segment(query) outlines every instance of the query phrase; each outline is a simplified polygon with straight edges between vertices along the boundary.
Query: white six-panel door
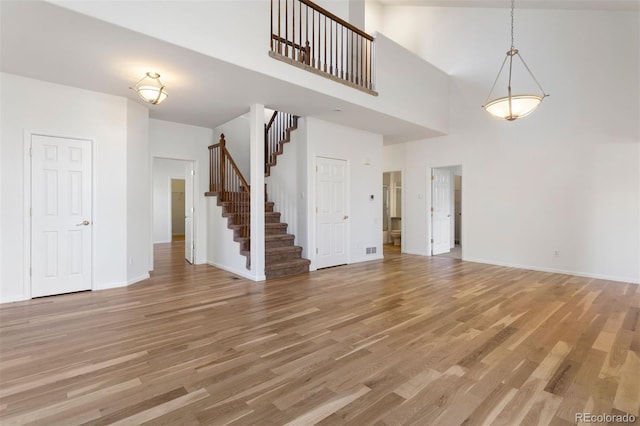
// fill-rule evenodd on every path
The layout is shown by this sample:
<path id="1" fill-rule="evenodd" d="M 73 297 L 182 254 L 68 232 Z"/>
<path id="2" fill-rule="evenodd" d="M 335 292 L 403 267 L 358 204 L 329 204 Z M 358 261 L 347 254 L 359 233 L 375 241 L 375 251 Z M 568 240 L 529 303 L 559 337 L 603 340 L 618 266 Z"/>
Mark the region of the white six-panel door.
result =
<path id="1" fill-rule="evenodd" d="M 92 235 L 92 148 L 91 141 L 38 135 L 31 135 L 31 172 L 31 296 L 36 297 L 92 289 L 91 255 Z"/>
<path id="2" fill-rule="evenodd" d="M 317 267 L 321 268 L 345 264 L 348 260 L 347 245 L 347 161 L 341 160 L 317 157 L 317 161 L 316 190 L 317 226 L 316 238 L 317 244 L 317 254 L 316 259 Z"/>
<path id="3" fill-rule="evenodd" d="M 450 170 L 433 168 L 432 171 L 432 237 L 433 241 L 432 248 L 432 254 L 435 255 L 450 252 L 451 244 L 451 196 L 452 174 Z"/>

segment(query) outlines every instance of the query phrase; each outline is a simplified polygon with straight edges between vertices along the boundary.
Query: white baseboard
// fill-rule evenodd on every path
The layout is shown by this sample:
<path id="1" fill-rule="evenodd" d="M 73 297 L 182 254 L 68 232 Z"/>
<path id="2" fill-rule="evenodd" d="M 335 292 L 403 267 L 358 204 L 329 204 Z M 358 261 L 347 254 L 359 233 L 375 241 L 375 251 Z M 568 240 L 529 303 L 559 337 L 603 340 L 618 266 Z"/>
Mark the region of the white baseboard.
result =
<path id="1" fill-rule="evenodd" d="M 427 252 L 422 252 L 416 251 L 406 250 L 401 253 L 403 254 L 407 254 L 425 256 L 432 256 Z"/>
<path id="2" fill-rule="evenodd" d="M 635 284 L 640 284 L 640 278 L 624 277 L 587 273 L 579 271 L 574 271 L 555 268 L 550 268 L 526 265 L 492 261 L 484 259 L 472 258 L 465 257 L 461 260 L 466 261 L 514 268 L 537 271 L 570 275 L 581 277 L 598 279 Z"/>
<path id="3" fill-rule="evenodd" d="M 377 254 L 379 255 L 371 256 L 371 255 L 354 259 L 350 259 L 349 263 L 347 264 L 352 264 L 370 261 L 377 260 L 381 260 L 384 258 L 382 254 Z"/>
<path id="4" fill-rule="evenodd" d="M 127 285 L 130 285 L 144 280 L 150 278 L 150 274 L 148 273 L 146 273 L 144 274 L 134 278 L 132 278 L 127 281 Z"/>
<path id="5" fill-rule="evenodd" d="M 29 300 L 29 299 L 24 297 L 24 295 L 12 295 L 7 297 L 7 296 L 0 297 L 0 304 L 17 302 Z"/>
<path id="6" fill-rule="evenodd" d="M 256 282 L 261 281 L 265 281 L 266 277 L 263 275 L 257 278 L 250 274 L 250 271 L 246 270 L 243 271 L 238 269 L 215 263 L 217 262 L 208 261 L 207 264 L 214 267 L 230 272 Z"/>
<path id="7" fill-rule="evenodd" d="M 92 290 L 102 290 L 116 288 L 125 287 L 129 284 L 125 281 L 121 282 L 115 282 L 109 283 L 95 284 Z"/>

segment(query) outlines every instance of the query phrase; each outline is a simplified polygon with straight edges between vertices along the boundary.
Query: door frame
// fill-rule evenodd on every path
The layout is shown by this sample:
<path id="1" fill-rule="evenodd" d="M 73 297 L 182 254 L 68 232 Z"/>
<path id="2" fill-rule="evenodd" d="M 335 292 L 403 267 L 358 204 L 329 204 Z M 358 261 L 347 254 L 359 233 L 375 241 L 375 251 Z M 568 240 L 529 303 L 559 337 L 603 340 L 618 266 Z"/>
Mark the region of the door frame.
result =
<path id="1" fill-rule="evenodd" d="M 405 232 L 406 217 L 408 215 L 406 207 L 407 198 L 405 174 L 405 168 L 392 168 L 388 170 L 383 168 L 382 173 L 390 173 L 399 172 L 401 177 L 401 223 L 401 240 L 400 251 L 401 253 L 416 254 L 415 252 L 409 252 L 405 251 L 405 239 L 407 235 Z M 430 194 L 431 188 L 430 181 L 428 187 L 429 195 L 429 205 L 430 203 Z M 389 233 L 391 229 L 391 215 L 389 215 Z M 389 192 L 390 194 L 393 187 L 389 186 Z M 430 232 L 430 224 L 429 228 L 428 232 Z M 431 172 L 429 170 L 429 177 Z M 430 204 L 428 207 L 430 208 Z"/>
<path id="2" fill-rule="evenodd" d="M 319 158 L 344 161 L 347 169 L 345 182 L 346 186 L 345 196 L 346 200 L 346 207 L 349 217 L 351 212 L 350 179 L 350 160 L 345 158 L 339 158 L 321 155 L 313 155 L 313 171 L 309 184 L 309 204 L 311 208 L 308 212 L 308 217 L 310 218 L 309 225 L 312 230 L 309 234 L 310 235 L 309 248 L 309 258 L 311 262 L 310 268 L 311 272 L 317 270 L 317 255 L 316 251 L 318 239 L 317 236 L 317 214 L 316 210 L 317 206 L 317 171 Z M 351 244 L 350 231 L 351 217 L 346 224 L 346 236 L 347 264 L 351 264 Z"/>
<path id="3" fill-rule="evenodd" d="M 53 132 L 25 129 L 23 133 L 23 191 L 24 195 L 23 200 L 23 224 L 24 246 L 23 257 L 25 264 L 23 275 L 23 295 L 24 299 L 32 299 L 32 279 L 31 275 L 32 261 L 32 229 L 31 203 L 33 192 L 31 175 L 32 171 L 31 153 L 33 136 L 41 136 L 65 139 L 73 139 L 89 143 L 92 149 L 91 164 L 91 176 L 92 180 L 91 191 L 91 206 L 92 212 L 90 220 L 92 224 L 92 234 L 90 252 L 91 276 L 90 274 L 91 286 L 91 291 L 95 290 L 95 233 L 96 225 L 94 220 L 96 208 L 96 198 L 94 195 L 96 191 L 95 167 L 96 151 L 95 139 L 81 136 L 64 135 Z"/>
<path id="4" fill-rule="evenodd" d="M 198 175 L 199 171 L 197 165 L 197 160 L 185 158 L 151 155 L 151 164 L 149 172 L 149 177 L 151 184 L 150 195 L 149 193 L 151 207 L 149 215 L 150 246 L 150 270 L 154 270 L 154 241 L 153 234 L 155 218 L 155 214 L 153 204 L 154 199 L 153 195 L 154 191 L 153 187 L 154 177 L 154 159 L 181 161 L 183 163 L 190 163 L 193 174 L 184 176 L 184 179 L 192 179 L 193 197 L 192 228 L 193 228 L 192 237 L 194 248 L 194 266 L 196 262 L 197 223 L 196 219 L 200 213 L 196 203 L 196 191 Z M 183 179 L 183 177 L 169 176 L 168 185 L 168 201 L 169 234 L 171 237 L 171 179 Z"/>
<path id="5" fill-rule="evenodd" d="M 462 175 L 464 178 L 465 162 L 458 162 L 458 163 L 428 166 L 427 168 L 426 183 L 427 181 L 426 190 L 426 217 L 427 229 L 426 250 L 427 256 L 433 256 L 433 247 L 431 241 L 433 237 L 433 224 L 431 212 L 432 204 L 432 182 L 431 177 L 433 174 L 433 169 L 447 168 L 460 166 L 462 171 Z M 465 230 L 465 221 L 461 221 L 460 236 L 461 241 L 466 241 Z M 465 197 L 462 193 L 461 202 L 461 211 L 465 211 Z M 461 259 L 465 261 L 464 254 L 465 249 L 463 244 L 461 247 Z M 455 173 L 453 176 L 452 184 L 455 192 Z M 452 213 L 452 217 L 454 217 L 454 213 Z"/>

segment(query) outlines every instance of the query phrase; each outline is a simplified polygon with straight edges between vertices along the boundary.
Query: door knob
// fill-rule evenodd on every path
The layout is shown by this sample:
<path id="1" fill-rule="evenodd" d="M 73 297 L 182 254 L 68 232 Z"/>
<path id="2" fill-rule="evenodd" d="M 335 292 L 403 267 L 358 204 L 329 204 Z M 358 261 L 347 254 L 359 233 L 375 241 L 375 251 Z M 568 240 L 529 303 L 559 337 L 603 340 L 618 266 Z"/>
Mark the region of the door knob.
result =
<path id="1" fill-rule="evenodd" d="M 76 225 L 77 226 L 87 226 L 91 223 L 87 220 L 84 220 L 83 222 Z"/>

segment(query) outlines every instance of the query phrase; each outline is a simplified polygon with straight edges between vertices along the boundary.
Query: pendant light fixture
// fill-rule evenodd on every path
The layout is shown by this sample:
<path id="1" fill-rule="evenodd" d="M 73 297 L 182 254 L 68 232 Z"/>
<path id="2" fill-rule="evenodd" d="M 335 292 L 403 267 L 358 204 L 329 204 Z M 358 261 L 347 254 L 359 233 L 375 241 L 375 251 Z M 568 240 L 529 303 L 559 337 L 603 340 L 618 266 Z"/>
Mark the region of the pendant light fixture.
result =
<path id="1" fill-rule="evenodd" d="M 515 0 L 511 0 L 511 48 L 507 53 L 483 107 L 488 113 L 497 118 L 512 121 L 530 114 L 537 108 L 544 98 L 548 96 L 527 65 L 514 45 L 514 6 Z M 533 80 L 540 89 L 541 94 L 513 94 L 511 85 L 512 81 L 513 61 L 516 56 L 518 57 Z M 497 98 L 490 100 L 496 85 L 508 60 L 509 70 L 507 92 L 507 96 Z"/>
<path id="2" fill-rule="evenodd" d="M 168 96 L 164 86 L 160 80 L 160 74 L 153 72 L 147 72 L 145 76 L 136 83 L 131 89 L 135 91 L 141 99 L 148 103 L 154 104 L 158 104 L 165 100 Z"/>

